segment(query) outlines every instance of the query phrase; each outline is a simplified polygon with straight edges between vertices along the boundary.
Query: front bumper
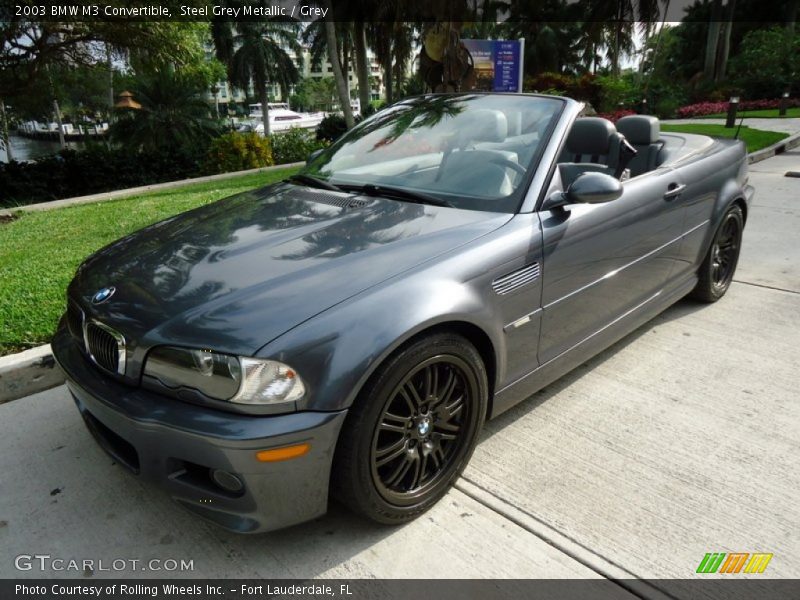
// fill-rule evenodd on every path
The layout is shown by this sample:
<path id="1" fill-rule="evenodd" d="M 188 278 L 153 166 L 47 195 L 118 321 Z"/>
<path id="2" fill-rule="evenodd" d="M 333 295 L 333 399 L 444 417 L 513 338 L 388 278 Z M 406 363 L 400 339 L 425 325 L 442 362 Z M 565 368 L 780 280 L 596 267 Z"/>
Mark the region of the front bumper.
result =
<path id="1" fill-rule="evenodd" d="M 122 384 L 105 375 L 87 361 L 62 322 L 51 344 L 55 358 L 65 374 L 68 387 L 88 427 L 100 445 L 119 463 L 138 476 L 155 483 L 188 509 L 232 531 L 250 533 L 269 531 L 312 519 L 327 510 L 329 476 L 336 440 L 346 412 L 304 412 L 273 416 L 255 416 L 225 412 L 186 403 Z M 261 463 L 255 457 L 256 451 L 299 443 L 310 443 L 310 451 L 302 457 L 279 462 Z M 215 484 L 209 474 L 215 469 L 234 474 L 244 483 L 242 492 L 232 493 Z"/>

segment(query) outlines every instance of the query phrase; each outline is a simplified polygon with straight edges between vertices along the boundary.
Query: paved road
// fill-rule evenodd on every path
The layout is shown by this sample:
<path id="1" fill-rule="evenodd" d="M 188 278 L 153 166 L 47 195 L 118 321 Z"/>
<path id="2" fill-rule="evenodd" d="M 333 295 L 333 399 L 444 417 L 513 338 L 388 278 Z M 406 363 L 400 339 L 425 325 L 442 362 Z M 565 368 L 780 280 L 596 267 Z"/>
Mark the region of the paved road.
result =
<path id="1" fill-rule="evenodd" d="M 335 505 L 327 517 L 284 531 L 257 537 L 239 537 L 207 525 L 115 467 L 88 436 L 63 387 L 0 406 L 0 577 L 18 576 L 12 558 L 21 553 L 44 553 L 67 558 L 193 558 L 197 577 L 612 577 L 689 578 L 704 554 L 711 551 L 771 552 L 775 555 L 764 576 L 800 578 L 800 326 L 800 179 L 783 178 L 785 170 L 800 170 L 799 151 L 753 165 L 751 178 L 758 191 L 747 227 L 740 269 L 727 297 L 711 307 L 683 301 L 608 350 L 489 425 L 462 482 L 434 510 L 409 526 L 387 529 L 362 522 Z M 654 587 L 644 595 L 658 596 Z"/>

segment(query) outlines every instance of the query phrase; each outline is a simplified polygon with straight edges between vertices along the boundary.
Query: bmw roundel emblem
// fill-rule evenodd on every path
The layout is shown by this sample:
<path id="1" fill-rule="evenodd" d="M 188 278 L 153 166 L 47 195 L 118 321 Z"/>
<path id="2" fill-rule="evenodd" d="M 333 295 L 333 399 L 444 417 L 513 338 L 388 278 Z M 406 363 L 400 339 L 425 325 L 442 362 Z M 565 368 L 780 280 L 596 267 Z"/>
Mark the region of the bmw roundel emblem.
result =
<path id="1" fill-rule="evenodd" d="M 103 288 L 96 292 L 92 298 L 92 304 L 100 304 L 108 300 L 115 292 L 115 287 L 112 286 Z"/>

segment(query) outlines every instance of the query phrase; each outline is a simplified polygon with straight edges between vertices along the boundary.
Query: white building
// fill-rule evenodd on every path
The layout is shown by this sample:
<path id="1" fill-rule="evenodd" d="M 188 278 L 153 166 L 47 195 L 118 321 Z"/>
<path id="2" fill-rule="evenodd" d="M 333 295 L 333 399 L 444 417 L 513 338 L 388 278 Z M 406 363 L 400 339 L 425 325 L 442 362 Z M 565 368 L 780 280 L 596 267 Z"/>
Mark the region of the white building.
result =
<path id="1" fill-rule="evenodd" d="M 218 104 L 221 115 L 225 116 L 229 115 L 229 104 L 234 103 L 243 108 L 249 99 L 254 100 L 254 93 L 251 85 L 246 95 L 242 90 L 233 89 L 225 79 L 216 83 L 216 97 L 211 89 L 207 94 L 208 102 Z M 311 78 L 316 79 L 333 78 L 333 73 L 330 62 L 326 60 L 316 69 L 312 70 L 311 61 L 311 55 L 308 49 L 304 47 L 299 55 L 290 49 L 286 49 L 287 53 L 294 58 L 302 79 Z M 377 100 L 383 97 L 385 90 L 383 83 L 382 71 L 372 52 L 368 50 L 369 67 L 371 88 L 369 97 L 373 100 Z M 287 102 L 289 98 L 284 98 L 282 89 L 276 82 L 267 87 L 270 101 L 280 101 Z M 358 86 L 354 55 L 348 73 L 348 84 L 353 97 Z M 209 58 L 213 57 L 213 49 L 209 46 L 206 51 Z M 290 86 L 289 94 L 294 94 L 294 86 Z"/>

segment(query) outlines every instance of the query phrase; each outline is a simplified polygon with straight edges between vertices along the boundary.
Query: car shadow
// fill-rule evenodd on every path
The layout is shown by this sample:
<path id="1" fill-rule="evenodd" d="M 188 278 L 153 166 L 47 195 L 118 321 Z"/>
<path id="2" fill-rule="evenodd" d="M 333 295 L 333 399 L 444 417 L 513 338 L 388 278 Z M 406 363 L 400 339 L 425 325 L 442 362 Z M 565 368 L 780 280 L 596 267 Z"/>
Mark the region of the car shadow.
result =
<path id="1" fill-rule="evenodd" d="M 499 433 L 507 426 L 518 419 L 532 412 L 556 395 L 562 392 L 585 375 L 589 373 L 643 336 L 653 331 L 658 325 L 681 319 L 710 305 L 687 298 L 683 298 L 646 323 L 642 325 L 603 351 L 579 365 L 574 369 L 511 408 L 486 424 L 483 431 L 479 444 Z"/>

